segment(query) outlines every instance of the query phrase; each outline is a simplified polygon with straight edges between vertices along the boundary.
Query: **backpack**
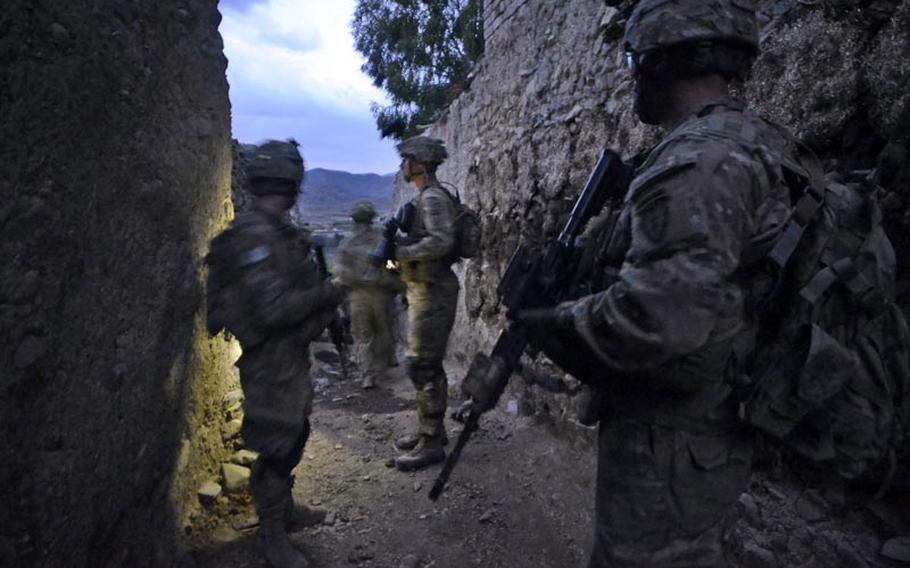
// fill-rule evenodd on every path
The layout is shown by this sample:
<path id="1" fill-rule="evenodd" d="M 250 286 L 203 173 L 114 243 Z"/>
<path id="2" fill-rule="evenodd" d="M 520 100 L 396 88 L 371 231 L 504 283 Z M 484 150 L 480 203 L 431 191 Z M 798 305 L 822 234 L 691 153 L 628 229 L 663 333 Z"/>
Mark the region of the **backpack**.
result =
<path id="1" fill-rule="evenodd" d="M 479 254 L 481 247 L 481 235 L 480 220 L 478 214 L 463 203 L 457 190 L 454 195 L 446 187 L 441 187 L 454 203 L 455 207 L 455 242 L 453 254 L 456 258 L 474 258 Z"/>
<path id="2" fill-rule="evenodd" d="M 910 367 L 907 362 L 910 333 L 904 314 L 895 302 L 895 252 L 883 229 L 876 184 L 866 180 L 843 183 L 823 174 L 819 160 L 801 144 L 798 163 L 808 172 L 808 184 L 800 187 L 788 176 L 796 205 L 781 235 L 764 252 L 762 262 L 770 265 L 777 281 L 758 313 L 763 313 L 750 365 L 747 395 L 741 406 L 741 416 L 750 424 L 813 461 L 832 465 L 843 479 L 852 480 L 884 475 L 883 491 L 896 470 L 896 451 L 904 441 L 910 410 Z"/>
<path id="3" fill-rule="evenodd" d="M 206 320 L 208 333 L 213 337 L 223 330 L 229 332 L 247 348 L 262 342 L 264 336 L 243 308 L 247 304 L 236 283 L 238 277 L 235 273 L 233 247 L 233 229 L 229 228 L 214 238 L 210 245 L 210 252 L 204 257 L 207 270 L 206 281 Z"/>

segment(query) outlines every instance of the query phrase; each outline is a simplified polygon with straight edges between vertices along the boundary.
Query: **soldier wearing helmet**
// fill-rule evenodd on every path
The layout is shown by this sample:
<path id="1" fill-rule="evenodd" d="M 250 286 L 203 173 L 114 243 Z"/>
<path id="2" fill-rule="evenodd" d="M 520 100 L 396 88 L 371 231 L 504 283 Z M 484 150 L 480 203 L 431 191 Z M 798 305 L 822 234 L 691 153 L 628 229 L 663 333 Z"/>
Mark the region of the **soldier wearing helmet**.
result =
<path id="1" fill-rule="evenodd" d="M 225 328 L 239 340 L 244 351 L 237 363 L 244 393 L 242 437 L 246 446 L 260 454 L 253 467 L 249 486 L 260 521 L 259 544 L 269 564 L 276 568 L 302 568 L 308 565 L 304 555 L 289 541 L 287 524 L 301 518 L 307 511 L 293 505 L 291 472 L 299 461 L 310 432 L 309 416 L 314 395 L 309 372 L 309 344 L 330 322 L 341 299 L 340 287 L 321 279 L 309 248 L 309 238 L 289 223 L 285 215 L 295 202 L 304 174 L 303 161 L 295 142 L 268 141 L 258 146 L 249 161 L 247 173 L 254 200 L 251 209 L 238 217 L 211 244 L 207 293 L 209 331 L 214 334 Z"/>
<path id="2" fill-rule="evenodd" d="M 595 543 L 589 567 L 638 567 L 727 566 L 721 539 L 738 498 L 750 480 L 751 440 L 739 422 L 733 388 L 757 327 L 757 301 L 770 290 L 768 268 L 752 260 L 762 258 L 763 244 L 775 241 L 792 208 L 784 170 L 806 175 L 796 162 L 787 134 L 752 113 L 730 95 L 730 83 L 745 78 L 758 49 L 758 33 L 753 3 L 742 0 L 642 0 L 635 8 L 627 24 L 626 47 L 635 84 L 636 110 L 642 122 L 660 125 L 668 134 L 639 167 L 615 223 L 597 219 L 588 227 L 598 263 L 590 275 L 593 289 L 602 291 L 562 304 L 546 313 L 520 313 L 515 316 L 528 325 L 531 341 L 597 391 L 599 431 Z"/>
<path id="3" fill-rule="evenodd" d="M 338 249 L 336 275 L 339 281 L 348 291 L 346 296 L 350 318 L 356 358 L 362 377 L 362 388 L 368 389 L 385 380 L 388 369 L 395 359 L 392 331 L 392 307 L 395 296 L 404 290 L 398 275 L 371 262 L 369 255 L 381 241 L 383 235 L 372 223 L 377 211 L 370 202 L 359 202 L 353 206 L 350 215 L 355 224 L 351 235 L 344 239 Z"/>
<path id="4" fill-rule="evenodd" d="M 416 470 L 444 460 L 446 438 L 444 419 L 447 406 L 447 379 L 443 366 L 449 336 L 454 322 L 459 285 L 451 267 L 454 261 L 456 204 L 435 176 L 437 168 L 448 156 L 442 140 L 417 135 L 404 141 L 397 147 L 402 158 L 401 177 L 416 186 L 418 194 L 411 202 L 414 212 L 406 240 L 398 246 L 397 255 L 402 277 L 407 287 L 407 300 L 409 305 L 408 330 L 407 373 L 416 388 L 419 424 L 416 434 L 401 437 L 395 444 L 398 449 L 408 452 L 396 459 L 396 467 L 402 470 Z"/>

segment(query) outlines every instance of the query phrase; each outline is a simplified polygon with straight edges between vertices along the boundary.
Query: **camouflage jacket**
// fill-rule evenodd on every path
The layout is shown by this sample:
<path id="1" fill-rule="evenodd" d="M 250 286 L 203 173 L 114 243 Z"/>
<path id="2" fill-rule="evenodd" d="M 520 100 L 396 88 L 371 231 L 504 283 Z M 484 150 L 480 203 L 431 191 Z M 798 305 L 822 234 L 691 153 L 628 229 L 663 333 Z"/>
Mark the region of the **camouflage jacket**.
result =
<path id="1" fill-rule="evenodd" d="M 735 104 L 727 101 L 708 107 L 678 127 L 653 150 L 637 172 L 608 240 L 597 244 L 612 267 L 604 290 L 563 306 L 570 311 L 578 333 L 603 366 L 611 370 L 597 383 L 610 391 L 611 411 L 674 426 L 700 428 L 705 422 L 729 420 L 731 354 L 734 343 L 755 330 L 751 312 L 757 287 L 745 267 L 744 257 L 774 239 L 790 214 L 790 197 L 782 166 L 798 169 L 786 138 L 773 126 Z"/>
<path id="2" fill-rule="evenodd" d="M 254 208 L 235 219 L 228 229 L 213 239 L 209 259 L 210 272 L 208 285 L 210 330 L 215 330 L 220 325 L 233 332 L 246 350 L 268 339 L 292 336 L 308 341 L 320 333 L 331 318 L 338 303 L 338 293 L 332 285 L 323 282 L 310 249 L 309 237 L 285 220 L 274 217 Z"/>
<path id="3" fill-rule="evenodd" d="M 450 274 L 456 237 L 455 228 L 456 207 L 452 199 L 445 190 L 436 186 L 428 186 L 411 201 L 415 208 L 414 222 L 406 240 L 397 250 L 397 259 L 401 267 L 403 281 L 417 281 L 430 282 Z"/>
<path id="4" fill-rule="evenodd" d="M 343 285 L 349 288 L 363 288 L 367 287 L 383 289 L 393 293 L 402 291 L 402 284 L 397 275 L 384 267 L 380 267 L 371 262 L 369 256 L 383 238 L 380 229 L 371 225 L 357 223 L 351 235 L 342 241 L 338 249 L 336 258 L 337 266 L 335 275 Z"/>

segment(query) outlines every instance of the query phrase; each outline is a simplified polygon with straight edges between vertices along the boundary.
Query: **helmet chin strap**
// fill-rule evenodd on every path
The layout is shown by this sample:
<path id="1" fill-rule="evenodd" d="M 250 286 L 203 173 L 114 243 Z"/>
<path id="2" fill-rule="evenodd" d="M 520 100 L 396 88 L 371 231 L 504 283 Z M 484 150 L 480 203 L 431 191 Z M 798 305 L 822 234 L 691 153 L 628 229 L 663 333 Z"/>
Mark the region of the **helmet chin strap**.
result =
<path id="1" fill-rule="evenodd" d="M 412 182 L 416 177 L 421 176 L 426 177 L 427 173 L 426 169 L 422 167 L 418 170 L 415 170 L 412 165 L 413 160 L 409 158 L 406 160 L 405 165 L 404 178 L 406 182 Z"/>

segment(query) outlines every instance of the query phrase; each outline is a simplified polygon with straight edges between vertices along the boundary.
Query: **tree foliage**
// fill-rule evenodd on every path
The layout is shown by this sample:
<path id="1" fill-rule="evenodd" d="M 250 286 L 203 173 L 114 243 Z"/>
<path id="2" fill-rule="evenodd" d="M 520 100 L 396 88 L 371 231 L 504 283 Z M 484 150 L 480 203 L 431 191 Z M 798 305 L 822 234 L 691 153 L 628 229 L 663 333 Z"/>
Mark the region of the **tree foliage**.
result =
<path id="1" fill-rule="evenodd" d="M 386 107 L 373 103 L 372 109 L 382 136 L 399 139 L 415 134 L 418 126 L 434 121 L 461 89 L 473 64 L 483 53 L 483 33 L 482 0 L 358 0 L 352 24 L 356 49 L 367 58 L 362 68 L 373 80 L 374 85 L 385 90 L 392 103 Z"/>

